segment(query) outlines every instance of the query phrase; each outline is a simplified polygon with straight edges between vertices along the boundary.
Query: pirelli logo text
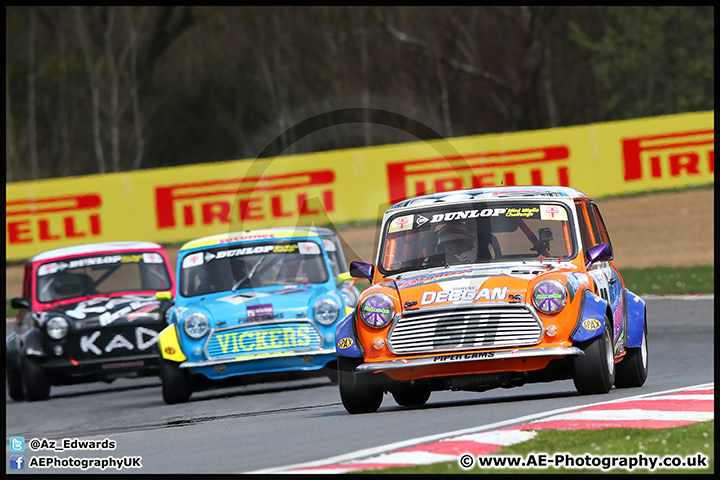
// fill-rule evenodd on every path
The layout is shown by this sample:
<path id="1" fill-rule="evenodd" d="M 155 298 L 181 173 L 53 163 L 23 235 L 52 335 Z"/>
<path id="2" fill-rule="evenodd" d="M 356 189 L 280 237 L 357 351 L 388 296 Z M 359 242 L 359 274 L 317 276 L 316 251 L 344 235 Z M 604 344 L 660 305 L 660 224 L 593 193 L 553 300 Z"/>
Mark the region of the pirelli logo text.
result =
<path id="1" fill-rule="evenodd" d="M 7 245 L 28 245 L 70 240 L 86 239 L 91 241 L 102 235 L 102 229 L 100 211 L 102 204 L 102 197 L 96 193 L 85 193 L 87 194 L 27 199 L 13 200 L 6 201 L 6 223 Z"/>
<path id="2" fill-rule="evenodd" d="M 708 130 L 698 130 L 622 139 L 624 177 L 624 181 L 634 181 L 644 179 L 655 179 L 681 177 L 687 178 L 704 174 L 714 173 L 714 129 Z"/>
<path id="3" fill-rule="evenodd" d="M 335 173 L 331 170 L 320 170 L 282 175 L 213 180 L 209 181 L 177 184 L 162 186 L 155 189 L 157 228 L 162 229 L 230 224 L 232 222 L 263 221 L 303 217 L 329 213 L 335 210 L 333 189 L 335 181 Z"/>
<path id="4" fill-rule="evenodd" d="M 504 185 L 508 186 L 521 185 L 556 185 L 569 186 L 569 168 L 570 150 L 567 145 L 555 145 L 519 150 L 479 153 L 478 154 L 388 163 L 387 167 L 390 201 L 393 203 L 424 194 L 461 189 Z"/>

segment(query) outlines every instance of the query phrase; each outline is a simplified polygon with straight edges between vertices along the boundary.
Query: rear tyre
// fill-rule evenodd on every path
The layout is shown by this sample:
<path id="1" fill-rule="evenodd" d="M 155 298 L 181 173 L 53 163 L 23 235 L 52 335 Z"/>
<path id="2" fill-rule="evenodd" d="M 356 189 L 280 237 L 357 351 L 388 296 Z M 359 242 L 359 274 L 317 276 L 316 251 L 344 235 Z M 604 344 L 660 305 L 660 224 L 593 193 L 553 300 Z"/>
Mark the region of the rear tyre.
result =
<path id="1" fill-rule="evenodd" d="M 174 404 L 187 402 L 192 393 L 191 377 L 188 371 L 179 368 L 179 364 L 162 358 L 160 358 L 160 373 L 162 385 L 162 392 L 163 400 L 168 404 Z"/>
<path id="2" fill-rule="evenodd" d="M 38 401 L 48 399 L 51 386 L 46 372 L 37 361 L 29 357 L 21 352 L 21 370 L 20 374 L 23 396 L 28 401 Z"/>
<path id="3" fill-rule="evenodd" d="M 640 348 L 628 348 L 623 360 L 617 366 L 615 385 L 618 388 L 639 387 L 644 384 L 648 374 L 648 356 L 647 333 L 647 323 L 644 324 L 642 342 Z"/>
<path id="4" fill-rule="evenodd" d="M 357 373 L 354 371 L 355 367 L 362 363 L 362 360 L 343 357 L 338 357 L 338 381 L 341 399 L 346 411 L 351 414 L 371 413 L 377 411 L 383 400 L 383 391 L 373 374 L 365 373 Z"/>
<path id="5" fill-rule="evenodd" d="M 431 394 L 430 390 L 424 387 L 404 385 L 391 392 L 394 399 L 399 406 L 415 407 L 424 405 L 428 400 Z"/>
<path id="6" fill-rule="evenodd" d="M 606 315 L 603 334 L 588 341 L 576 345 L 584 351 L 586 355 L 574 357 L 574 366 L 573 381 L 577 391 L 582 394 L 599 394 L 609 392 L 615 380 L 615 367 L 612 336 L 611 321 Z"/>

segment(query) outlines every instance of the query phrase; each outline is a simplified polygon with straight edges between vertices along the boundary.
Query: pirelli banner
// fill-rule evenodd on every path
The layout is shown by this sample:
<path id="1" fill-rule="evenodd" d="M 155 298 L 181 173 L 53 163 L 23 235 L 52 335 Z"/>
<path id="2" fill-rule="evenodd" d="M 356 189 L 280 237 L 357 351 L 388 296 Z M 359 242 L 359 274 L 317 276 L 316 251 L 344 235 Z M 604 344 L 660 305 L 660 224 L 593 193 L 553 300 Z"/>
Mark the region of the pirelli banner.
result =
<path id="1" fill-rule="evenodd" d="M 562 185 L 577 188 L 595 197 L 714 183 L 714 111 L 536 131 L 464 137 L 260 159 L 242 160 L 121 173 L 6 184 L 6 260 L 20 260 L 50 248 L 101 241 L 144 240 L 167 244 L 224 232 L 287 225 L 324 225 L 376 219 L 392 203 L 421 194 L 465 188 L 505 185 Z"/>

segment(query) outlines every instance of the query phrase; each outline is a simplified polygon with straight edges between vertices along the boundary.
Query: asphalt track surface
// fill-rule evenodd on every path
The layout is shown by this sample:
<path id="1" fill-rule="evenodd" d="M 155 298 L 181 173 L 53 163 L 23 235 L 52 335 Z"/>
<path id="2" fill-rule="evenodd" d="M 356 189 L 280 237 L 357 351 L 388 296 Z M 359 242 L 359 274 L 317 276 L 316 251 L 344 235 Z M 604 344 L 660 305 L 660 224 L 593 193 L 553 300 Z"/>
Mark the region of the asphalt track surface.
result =
<path id="1" fill-rule="evenodd" d="M 53 388 L 50 399 L 36 403 L 14 402 L 6 395 L 6 451 L 9 458 L 9 439 L 14 436 L 60 441 L 70 439 L 114 440 L 118 446 L 113 450 L 35 451 L 25 448 L 26 463 L 32 456 L 72 457 L 76 458 L 141 457 L 141 468 L 121 470 L 125 473 L 241 473 L 313 461 L 418 438 L 500 422 L 543 412 L 707 383 L 714 381 L 714 297 L 688 297 L 648 298 L 650 371 L 646 384 L 640 389 L 614 389 L 606 395 L 578 396 L 571 381 L 536 384 L 510 389 L 496 389 L 481 393 L 465 392 L 433 392 L 427 405 L 414 409 L 398 407 L 389 394 L 376 414 L 348 415 L 342 406 L 337 387 L 324 378 L 265 383 L 210 390 L 196 393 L 187 404 L 170 406 L 162 402 L 158 379 L 122 379 L 110 384 L 99 383 Z M 31 469 L 36 473 L 99 473 L 99 469 L 51 469 Z M 6 473 L 18 473 L 10 470 L 6 462 Z"/>

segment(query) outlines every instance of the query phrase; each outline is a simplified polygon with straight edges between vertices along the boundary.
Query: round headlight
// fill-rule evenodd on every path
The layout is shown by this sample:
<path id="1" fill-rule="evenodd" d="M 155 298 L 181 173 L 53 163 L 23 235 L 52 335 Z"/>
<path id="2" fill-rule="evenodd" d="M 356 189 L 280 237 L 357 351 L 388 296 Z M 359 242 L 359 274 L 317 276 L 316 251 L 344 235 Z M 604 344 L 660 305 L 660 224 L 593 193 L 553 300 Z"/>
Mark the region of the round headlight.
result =
<path id="1" fill-rule="evenodd" d="M 338 317 L 340 312 L 338 305 L 331 299 L 325 298 L 327 299 L 322 299 L 316 303 L 313 309 L 314 317 L 318 322 L 324 325 L 329 325 L 335 321 Z"/>
<path id="2" fill-rule="evenodd" d="M 540 281 L 535 287 L 533 293 L 533 305 L 540 311 L 547 314 L 554 314 L 563 309 L 566 304 L 567 298 L 567 291 L 564 285 L 557 280 L 551 279 Z"/>
<path id="3" fill-rule="evenodd" d="M 382 293 L 371 293 L 360 303 L 359 314 L 362 320 L 369 326 L 377 328 L 382 328 L 390 323 L 394 314 L 394 305 L 392 299 L 388 296 Z"/>
<path id="4" fill-rule="evenodd" d="M 346 305 L 351 308 L 356 308 L 359 297 L 359 294 L 356 287 L 350 286 L 346 288 L 344 287 L 340 290 L 343 296 Z"/>
<path id="5" fill-rule="evenodd" d="M 47 321 L 46 325 L 46 329 L 47 333 L 51 338 L 55 340 L 59 340 L 63 338 L 67 335 L 68 331 L 69 325 L 66 319 L 62 317 L 54 317 Z"/>
<path id="6" fill-rule="evenodd" d="M 201 313 L 196 312 L 186 316 L 184 323 L 184 332 L 190 337 L 196 339 L 203 337 L 209 331 L 209 323 L 207 317 Z"/>

